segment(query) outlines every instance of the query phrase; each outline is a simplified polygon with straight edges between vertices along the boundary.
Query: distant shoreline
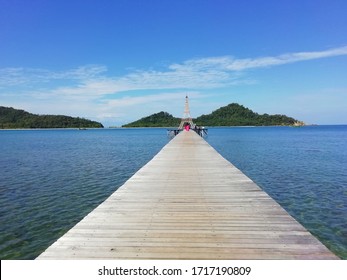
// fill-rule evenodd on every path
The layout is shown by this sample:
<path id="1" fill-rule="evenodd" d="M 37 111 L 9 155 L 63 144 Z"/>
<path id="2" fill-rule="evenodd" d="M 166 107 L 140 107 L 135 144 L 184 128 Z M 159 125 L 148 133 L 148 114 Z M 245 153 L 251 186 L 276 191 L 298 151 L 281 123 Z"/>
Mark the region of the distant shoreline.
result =
<path id="1" fill-rule="evenodd" d="M 36 130 L 42 130 L 40 131 L 49 130 L 101 130 L 106 128 L 82 128 L 84 129 L 80 128 L 76 127 L 77 128 L 0 128 L 0 131 L 16 131 L 23 130 L 21 131 L 31 130 L 29 131 Z"/>
<path id="2" fill-rule="evenodd" d="M 106 127 L 102 128 L 82 128 L 84 129 L 76 128 L 0 128 L 0 131 L 31 131 L 38 130 L 36 131 L 56 130 L 107 130 L 116 129 L 114 130 L 120 129 L 124 130 L 129 129 L 177 129 L 177 127 Z M 289 125 L 274 125 L 272 126 L 204 126 L 204 128 L 253 128 L 257 127 L 258 128 L 265 127 L 263 128 L 270 127 L 286 127 L 301 128 Z M 347 124 L 323 124 L 325 125 L 317 124 L 308 124 L 301 127 L 329 126 L 347 126 Z"/>

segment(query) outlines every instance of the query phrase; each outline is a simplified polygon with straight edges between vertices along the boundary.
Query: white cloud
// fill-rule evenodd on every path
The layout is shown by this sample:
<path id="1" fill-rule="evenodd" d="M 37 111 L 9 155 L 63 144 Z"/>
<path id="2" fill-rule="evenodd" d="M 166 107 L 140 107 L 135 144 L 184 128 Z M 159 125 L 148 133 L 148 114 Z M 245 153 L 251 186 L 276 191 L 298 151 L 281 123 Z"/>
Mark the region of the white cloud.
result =
<path id="1" fill-rule="evenodd" d="M 230 71 L 235 72 L 242 71 L 250 69 L 259 68 L 263 68 L 272 66 L 281 65 L 297 62 L 318 59 L 343 55 L 347 55 L 347 46 L 343 47 L 330 49 L 324 51 L 316 52 L 304 52 L 290 53 L 277 56 L 272 56 L 256 58 L 236 59 L 230 56 L 217 57 L 213 57 L 191 60 L 189 60 L 180 65 L 178 64 L 172 65 L 173 69 L 189 69 L 197 71 L 199 69 L 217 69 L 220 71 Z"/>
<path id="2" fill-rule="evenodd" d="M 22 85 L 26 86 L 36 84 L 43 84 L 54 81 L 61 80 L 67 81 L 68 80 L 80 80 L 78 81 L 88 80 L 99 77 L 103 73 L 107 71 L 107 67 L 100 65 L 88 65 L 64 71 L 52 71 L 44 69 L 26 68 L 21 67 L 17 68 L 4 68 L 0 69 L 0 88 L 3 87 L 17 86 Z"/>
<path id="3" fill-rule="evenodd" d="M 182 104 L 182 100 L 184 100 L 185 96 L 188 95 L 191 97 L 197 98 L 201 98 L 201 95 L 197 92 L 187 91 L 183 91 L 185 92 L 178 92 L 170 93 L 162 92 L 162 93 L 143 96 L 138 96 L 134 97 L 128 96 L 122 98 L 116 99 L 112 99 L 104 100 L 104 105 L 112 107 L 129 107 L 140 104 L 145 106 L 146 104 L 154 102 L 159 102 L 162 104 L 163 101 L 169 103 L 179 100 Z"/>
<path id="4" fill-rule="evenodd" d="M 109 118 L 113 118 L 118 122 L 123 124 L 154 113 L 161 111 L 169 112 L 175 116 L 181 116 L 184 109 L 184 97 L 188 94 L 190 98 L 194 98 L 194 100 L 204 98 L 204 96 L 198 92 L 190 91 L 180 92 L 161 92 L 157 94 L 153 94 L 144 96 L 128 96 L 116 99 L 107 99 L 102 101 L 99 105 L 103 116 L 107 116 Z"/>
<path id="5" fill-rule="evenodd" d="M 47 83 L 57 81 L 66 81 L 67 86 L 55 86 L 55 88 L 49 90 L 45 90 L 46 94 L 69 96 L 67 95 L 96 96 L 118 93 L 126 91 L 139 90 L 166 89 L 205 89 L 218 88 L 243 83 L 249 83 L 243 72 L 246 70 L 257 68 L 262 68 L 310 60 L 343 55 L 347 55 L 347 46 L 343 47 L 317 52 L 301 52 L 285 54 L 277 56 L 272 56 L 256 58 L 237 59 L 230 56 L 215 57 L 211 57 L 187 60 L 182 63 L 174 63 L 168 66 L 166 71 L 142 70 L 136 70 L 128 74 L 121 76 L 112 77 L 107 75 L 107 67 L 100 65 L 91 65 L 83 66 L 65 71 L 51 71 L 40 69 L 10 68 L 0 69 L 0 86 L 5 87 L 34 84 L 40 83 L 44 89 Z M 74 81 L 74 85 L 69 85 Z"/>
<path id="6" fill-rule="evenodd" d="M 0 95 L 5 103 L 16 105 L 23 101 L 37 103 L 36 109 L 41 103 L 42 108 L 57 108 L 63 113 L 75 112 L 82 116 L 97 116 L 101 118 L 118 117 L 129 114 L 136 116 L 147 112 L 151 113 L 165 103 L 181 104 L 185 94 L 189 91 L 198 92 L 252 82 L 247 76 L 246 70 L 270 67 L 298 62 L 337 56 L 347 55 L 347 46 L 315 52 L 299 52 L 265 57 L 240 59 L 229 56 L 198 58 L 168 65 L 166 69 L 161 71 L 151 70 L 132 70 L 130 73 L 118 76 L 111 76 L 107 71 L 107 67 L 102 65 L 88 65 L 62 71 L 54 71 L 42 69 L 20 68 L 6 68 L 0 69 Z M 162 91 L 161 93 L 138 96 L 133 95 L 132 91 L 147 91 L 150 90 Z M 113 96 L 119 93 L 124 94 L 128 93 L 128 97 L 117 98 Z"/>

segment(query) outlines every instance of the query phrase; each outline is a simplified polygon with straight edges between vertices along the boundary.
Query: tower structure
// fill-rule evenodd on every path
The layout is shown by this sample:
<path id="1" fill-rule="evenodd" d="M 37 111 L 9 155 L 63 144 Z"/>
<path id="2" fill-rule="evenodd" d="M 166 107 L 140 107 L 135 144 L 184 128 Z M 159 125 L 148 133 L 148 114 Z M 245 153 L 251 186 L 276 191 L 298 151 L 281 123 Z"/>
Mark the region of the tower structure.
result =
<path id="1" fill-rule="evenodd" d="M 180 124 L 178 128 L 179 130 L 183 129 L 183 127 L 187 124 L 188 124 L 192 127 L 194 127 L 194 126 L 190 113 L 188 97 L 187 95 L 185 101 L 185 106 L 183 116 Z"/>

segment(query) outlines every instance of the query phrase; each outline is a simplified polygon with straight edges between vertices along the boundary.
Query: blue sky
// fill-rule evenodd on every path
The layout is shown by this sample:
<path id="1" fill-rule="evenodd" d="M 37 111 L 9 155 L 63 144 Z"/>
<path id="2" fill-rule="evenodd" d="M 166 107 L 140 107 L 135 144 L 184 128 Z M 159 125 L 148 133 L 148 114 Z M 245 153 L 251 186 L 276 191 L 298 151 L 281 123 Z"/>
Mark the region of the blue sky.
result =
<path id="1" fill-rule="evenodd" d="M 147 0 L 68 0 L 51 1 L 41 0 L 0 0 L 0 105 L 24 109 L 37 114 L 63 114 L 88 118 L 102 122 L 106 126 L 123 124 L 160 111 L 166 111 L 178 117 L 183 115 L 185 94 L 189 94 L 192 117 L 208 113 L 235 101 L 259 113 L 283 113 L 308 123 L 323 124 L 347 124 L 347 0 L 238 1 L 232 0 Z"/>

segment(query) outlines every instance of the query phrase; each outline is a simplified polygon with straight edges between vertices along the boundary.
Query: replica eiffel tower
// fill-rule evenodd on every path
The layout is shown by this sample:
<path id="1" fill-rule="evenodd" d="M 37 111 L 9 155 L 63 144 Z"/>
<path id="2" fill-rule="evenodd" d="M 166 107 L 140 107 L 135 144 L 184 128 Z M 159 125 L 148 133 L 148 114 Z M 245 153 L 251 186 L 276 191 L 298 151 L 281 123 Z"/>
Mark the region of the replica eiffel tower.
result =
<path id="1" fill-rule="evenodd" d="M 191 128 L 194 128 L 195 126 L 192 120 L 190 113 L 188 97 L 187 95 L 185 101 L 185 106 L 183 116 L 180 124 L 178 128 L 178 130 L 182 130 L 186 125 L 190 125 Z"/>
<path id="2" fill-rule="evenodd" d="M 168 129 L 168 136 L 173 137 L 177 135 L 185 128 L 188 130 L 192 129 L 194 131 L 199 135 L 203 137 L 207 136 L 208 130 L 207 128 L 198 126 L 194 124 L 191 116 L 190 113 L 189 105 L 188 96 L 186 96 L 184 112 L 181 122 L 178 128 L 176 129 Z"/>

